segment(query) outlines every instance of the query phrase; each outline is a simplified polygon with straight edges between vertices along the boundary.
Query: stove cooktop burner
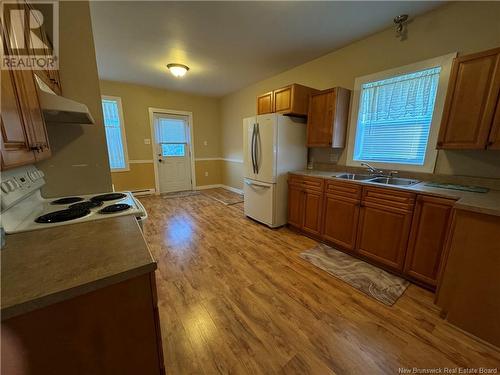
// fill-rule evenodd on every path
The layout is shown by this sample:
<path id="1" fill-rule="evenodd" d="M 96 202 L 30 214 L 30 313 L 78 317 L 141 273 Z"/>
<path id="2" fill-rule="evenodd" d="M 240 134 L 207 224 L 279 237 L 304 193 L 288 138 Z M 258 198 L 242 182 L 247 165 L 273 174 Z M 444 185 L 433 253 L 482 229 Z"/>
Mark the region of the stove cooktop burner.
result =
<path id="1" fill-rule="evenodd" d="M 120 204 L 114 204 L 107 206 L 100 210 L 99 209 L 99 213 L 103 214 L 107 214 L 119 212 L 124 211 L 131 208 L 132 206 L 128 204 L 118 203 Z"/>
<path id="2" fill-rule="evenodd" d="M 115 200 L 123 198 L 124 198 L 128 195 L 121 193 L 107 193 L 109 194 L 104 194 L 92 197 L 92 198 L 89 199 L 92 201 L 106 201 Z"/>
<path id="3" fill-rule="evenodd" d="M 64 197 L 66 198 L 62 198 L 52 201 L 51 204 L 58 205 L 69 204 L 82 201 L 84 200 L 84 198 L 78 197 Z"/>
<path id="4" fill-rule="evenodd" d="M 40 223 L 54 223 L 67 221 L 77 219 L 85 216 L 90 213 L 90 209 L 66 209 L 52 212 L 41 216 L 35 219 L 35 222 Z"/>
<path id="5" fill-rule="evenodd" d="M 102 201 L 83 201 L 85 202 L 81 202 L 75 203 L 69 206 L 69 209 L 90 209 L 104 205 Z"/>

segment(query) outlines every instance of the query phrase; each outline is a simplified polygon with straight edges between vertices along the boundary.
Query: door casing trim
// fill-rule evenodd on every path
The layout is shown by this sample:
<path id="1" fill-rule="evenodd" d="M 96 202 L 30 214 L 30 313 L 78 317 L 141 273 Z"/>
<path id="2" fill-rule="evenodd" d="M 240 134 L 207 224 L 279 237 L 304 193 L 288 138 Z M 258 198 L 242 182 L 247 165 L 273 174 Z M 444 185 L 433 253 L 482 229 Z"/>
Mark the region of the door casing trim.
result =
<path id="1" fill-rule="evenodd" d="M 151 141 L 154 170 L 155 186 L 156 194 L 160 194 L 159 178 L 158 169 L 158 158 L 156 154 L 156 134 L 154 126 L 154 114 L 173 115 L 182 115 L 188 117 L 189 137 L 190 164 L 191 168 L 191 191 L 196 185 L 195 163 L 194 144 L 194 136 L 193 113 L 189 111 L 183 111 L 150 107 L 148 108 L 150 123 Z"/>

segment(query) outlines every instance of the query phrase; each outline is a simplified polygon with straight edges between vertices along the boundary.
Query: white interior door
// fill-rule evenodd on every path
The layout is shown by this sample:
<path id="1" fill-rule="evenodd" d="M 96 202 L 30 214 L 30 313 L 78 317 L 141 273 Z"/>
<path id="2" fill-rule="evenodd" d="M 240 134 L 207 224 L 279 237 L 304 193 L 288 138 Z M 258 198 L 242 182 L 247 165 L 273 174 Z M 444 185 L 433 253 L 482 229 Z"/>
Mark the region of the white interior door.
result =
<path id="1" fill-rule="evenodd" d="M 154 113 L 155 135 L 155 145 L 157 152 L 157 161 L 159 189 L 161 193 L 190 190 L 192 189 L 190 142 L 189 120 L 188 116 L 164 114 L 158 114 Z"/>

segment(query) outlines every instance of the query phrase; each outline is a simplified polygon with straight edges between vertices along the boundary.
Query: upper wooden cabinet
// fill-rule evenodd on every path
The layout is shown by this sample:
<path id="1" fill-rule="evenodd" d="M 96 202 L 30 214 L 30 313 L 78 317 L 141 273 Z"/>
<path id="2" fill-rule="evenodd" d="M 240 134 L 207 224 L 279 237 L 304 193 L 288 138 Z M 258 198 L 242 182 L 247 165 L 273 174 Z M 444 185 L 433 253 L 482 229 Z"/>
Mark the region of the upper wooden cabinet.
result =
<path id="1" fill-rule="evenodd" d="M 261 95 L 257 97 L 257 113 L 260 114 L 265 114 L 274 112 L 273 101 L 273 93 L 272 91 Z"/>
<path id="2" fill-rule="evenodd" d="M 310 96 L 307 126 L 307 147 L 324 147 L 343 148 L 345 144 L 350 96 L 351 91 L 344 88 L 339 87 L 316 93 Z"/>
<path id="3" fill-rule="evenodd" d="M 483 149 L 487 147 L 498 148 L 498 142 L 489 138 L 491 130 L 495 132 L 494 138 L 499 136 L 496 130 L 492 129 L 500 88 L 500 48 L 456 58 L 453 64 L 449 84 L 437 146 L 442 149 Z"/>
<path id="4" fill-rule="evenodd" d="M 1 75 L 2 81 L 1 104 L 2 109 L 1 114 L 1 166 L 2 170 L 28 164 L 48 158 L 51 154 L 46 128 L 40 105 L 33 70 L 2 70 Z M 9 44 L 3 42 L 4 52 L 8 52 Z M 3 33 L 4 38 L 9 36 Z"/>
<path id="5" fill-rule="evenodd" d="M 297 84 L 291 84 L 291 85 L 263 94 L 257 97 L 257 114 L 276 113 L 287 115 L 304 117 L 308 115 L 309 96 L 313 93 L 317 92 L 317 90 L 309 87 Z"/>
<path id="6" fill-rule="evenodd" d="M 35 156 L 29 142 L 28 135 L 28 131 L 23 119 L 21 106 L 19 102 L 19 96 L 17 95 L 13 71 L 1 70 L 1 111 L 0 115 L 1 119 L 1 168 L 5 169 L 35 162 Z"/>
<path id="7" fill-rule="evenodd" d="M 418 195 L 414 212 L 410 237 L 404 268 L 405 273 L 417 280 L 433 287 L 437 286 L 437 281 L 444 245 L 449 229 L 451 218 L 452 207 L 455 201 L 453 200 L 422 195 Z"/>
<path id="8" fill-rule="evenodd" d="M 488 146 L 489 149 L 500 149 L 500 93 L 497 102 L 496 110 L 490 134 Z"/>

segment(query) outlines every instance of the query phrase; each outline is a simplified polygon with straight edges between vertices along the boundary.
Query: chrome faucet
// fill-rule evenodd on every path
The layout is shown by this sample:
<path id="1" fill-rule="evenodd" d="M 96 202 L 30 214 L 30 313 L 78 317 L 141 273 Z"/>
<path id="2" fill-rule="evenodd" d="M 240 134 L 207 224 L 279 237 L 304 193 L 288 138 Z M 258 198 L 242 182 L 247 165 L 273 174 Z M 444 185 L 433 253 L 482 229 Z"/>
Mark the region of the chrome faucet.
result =
<path id="1" fill-rule="evenodd" d="M 361 165 L 367 168 L 370 174 L 377 175 L 383 175 L 383 171 L 375 168 L 369 164 L 364 162 L 362 162 Z"/>

